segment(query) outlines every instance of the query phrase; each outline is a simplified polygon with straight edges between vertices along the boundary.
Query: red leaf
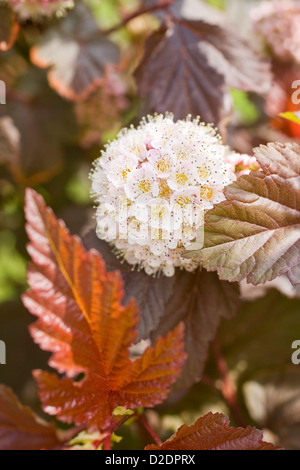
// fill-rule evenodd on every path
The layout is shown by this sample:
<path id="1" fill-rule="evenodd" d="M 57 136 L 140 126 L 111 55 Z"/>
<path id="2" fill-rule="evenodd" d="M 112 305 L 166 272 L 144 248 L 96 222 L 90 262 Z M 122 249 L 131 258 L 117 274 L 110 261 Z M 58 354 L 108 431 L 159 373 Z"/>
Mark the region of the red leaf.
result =
<path id="1" fill-rule="evenodd" d="M 200 114 L 202 119 L 207 122 L 218 122 L 222 114 L 226 88 L 230 87 L 258 93 L 263 93 L 267 91 L 271 82 L 271 77 L 268 63 L 261 59 L 253 49 L 251 45 L 244 41 L 236 32 L 217 25 L 209 24 L 202 21 L 193 21 L 182 19 L 177 19 L 168 27 L 164 25 L 147 39 L 143 58 L 136 71 L 136 77 L 140 95 L 149 99 L 152 108 L 159 113 L 169 111 L 174 114 L 176 119 L 185 118 L 188 113 L 195 115 Z"/>
<path id="2" fill-rule="evenodd" d="M 58 26 L 47 31 L 39 45 L 34 47 L 31 51 L 31 59 L 34 64 L 42 68 L 47 68 L 51 67 L 48 74 L 49 83 L 59 94 L 71 100 L 78 101 L 84 100 L 103 82 L 105 69 L 108 63 L 117 63 L 119 59 L 119 52 L 117 46 L 104 36 L 102 34 L 91 12 L 85 4 L 77 1 L 75 9 L 64 19 L 60 22 Z"/>
<path id="3" fill-rule="evenodd" d="M 188 357 L 180 377 L 175 386 L 177 390 L 181 388 L 187 389 L 195 382 L 200 380 L 207 358 L 210 343 L 214 337 L 222 317 L 231 318 L 236 312 L 240 302 L 239 285 L 232 283 L 220 281 L 216 273 L 209 273 L 204 270 L 192 273 L 182 270 L 178 270 L 173 277 L 166 277 L 152 278 L 143 271 L 132 271 L 132 266 L 127 263 L 123 263 L 117 258 L 108 244 L 97 237 L 95 229 L 90 229 L 83 238 L 83 242 L 86 248 L 96 248 L 105 261 L 108 270 L 120 270 L 122 275 L 127 299 L 134 295 L 140 310 L 139 339 L 156 338 L 164 335 L 182 321 L 185 323 L 185 344 Z"/>
<path id="4" fill-rule="evenodd" d="M 33 73 L 25 74 L 20 81 L 20 88 L 15 92 L 22 94 L 21 87 L 26 81 L 37 83 L 34 94 L 29 93 L 23 101 L 7 100 L 6 111 L 9 118 L 5 117 L 7 122 L 10 117 L 11 122 L 1 123 L 2 133 L 8 142 L 4 146 L 4 153 L 10 152 L 6 158 L 9 168 L 18 184 L 25 186 L 33 186 L 49 180 L 61 169 L 64 155 L 64 145 L 70 142 L 76 131 L 76 126 L 71 104 L 62 99 L 52 90 L 43 88 L 42 72 L 38 70 Z M 63 120 L 64 126 L 60 125 Z"/>
<path id="5" fill-rule="evenodd" d="M 200 114 L 203 120 L 207 122 L 219 122 L 223 103 L 224 79 L 217 71 L 210 67 L 204 55 L 199 51 L 197 38 L 179 24 L 175 23 L 171 30 L 163 25 L 146 40 L 144 56 L 135 73 L 139 94 L 148 100 L 152 111 L 162 112 L 171 111 L 177 119 L 185 118 L 188 114 L 196 115 Z"/>
<path id="6" fill-rule="evenodd" d="M 54 425 L 45 423 L 38 418 L 30 408 L 22 406 L 17 399 L 11 389 L 3 385 L 0 385 L 0 450 L 29 450 L 52 449 L 60 445 L 60 443 L 56 434 Z"/>
<path id="7" fill-rule="evenodd" d="M 188 253 L 187 257 L 202 261 L 205 268 L 210 271 L 217 270 L 220 279 L 231 281 L 240 281 L 246 278 L 248 283 L 256 285 L 270 281 L 281 275 L 286 274 L 293 285 L 300 284 L 300 146 L 296 144 L 289 144 L 271 143 L 266 146 L 261 146 L 253 151 L 262 170 L 241 177 L 231 185 L 226 188 L 225 195 L 227 200 L 217 205 L 206 214 L 205 235 L 204 249 Z"/>
<path id="8" fill-rule="evenodd" d="M 176 384 L 175 389 L 186 389 L 201 379 L 202 375 L 207 359 L 209 347 L 211 342 L 215 336 L 222 318 L 230 318 L 234 316 L 240 303 L 239 288 L 237 284 L 220 281 L 216 273 L 209 273 L 203 269 L 201 272 L 194 273 L 180 272 L 176 273 L 176 281 L 172 295 L 169 299 L 164 312 L 157 326 L 152 332 L 151 337 L 155 338 L 158 334 L 163 335 L 181 321 L 185 322 L 185 341 L 188 358 L 183 368 L 182 374 Z"/>
<path id="9" fill-rule="evenodd" d="M 200 418 L 191 426 L 184 425 L 179 428 L 177 433 L 160 446 L 154 445 L 147 446 L 145 450 L 273 450 L 280 449 L 271 444 L 263 441 L 263 437 L 262 432 L 252 427 L 243 428 L 239 427 L 238 428 L 230 427 L 229 418 L 223 414 L 217 413 L 210 413 Z"/>
<path id="10" fill-rule="evenodd" d="M 31 290 L 23 296 L 24 305 L 40 319 L 31 327 L 31 333 L 34 339 L 42 348 L 53 353 L 49 364 L 60 372 L 66 374 L 66 378 L 60 379 L 55 375 L 39 371 L 34 372 L 39 386 L 40 395 L 45 411 L 68 423 L 85 424 L 91 430 L 113 428 L 112 412 L 117 405 L 129 408 L 153 406 L 162 402 L 168 395 L 170 386 L 175 382 L 180 373 L 185 359 L 182 324 L 171 332 L 163 339 L 158 340 L 154 347 L 149 347 L 141 357 L 132 363 L 129 354 L 129 348 L 135 341 L 137 337 L 138 313 L 135 301 L 131 300 L 125 307 L 121 303 L 124 295 L 122 278 L 118 271 L 107 273 L 104 262 L 99 254 L 93 250 L 86 252 L 77 237 L 72 237 L 62 222 L 57 221 L 52 211 L 46 207 L 40 195 L 31 190 L 27 190 L 26 201 L 27 232 L 31 242 L 27 248 L 34 263 L 28 270 L 28 279 Z M 72 380 L 80 373 L 84 373 L 84 379 L 77 381 Z"/>

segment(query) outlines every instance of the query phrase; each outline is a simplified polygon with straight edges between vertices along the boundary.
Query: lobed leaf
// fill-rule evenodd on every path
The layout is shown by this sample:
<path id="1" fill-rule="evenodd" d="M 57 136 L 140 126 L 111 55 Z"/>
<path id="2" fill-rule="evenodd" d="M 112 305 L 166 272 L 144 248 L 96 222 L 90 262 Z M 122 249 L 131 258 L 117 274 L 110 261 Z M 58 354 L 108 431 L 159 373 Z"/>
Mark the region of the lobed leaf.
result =
<path id="1" fill-rule="evenodd" d="M 58 222 L 51 210 L 47 209 L 41 197 L 31 190 L 27 190 L 26 203 L 27 232 L 30 239 L 28 250 L 34 263 L 28 270 L 28 280 L 31 290 L 23 296 L 24 303 L 31 313 L 37 316 L 38 320 L 31 328 L 31 334 L 41 348 L 53 353 L 48 363 L 66 376 L 61 379 L 53 374 L 35 370 L 35 377 L 39 386 L 41 400 L 45 411 L 68 423 L 85 424 L 91 431 L 95 430 L 112 429 L 114 425 L 113 411 L 118 405 L 128 408 L 149 407 L 161 403 L 168 395 L 170 386 L 174 383 L 180 374 L 185 358 L 183 339 L 184 332 L 182 324 L 145 351 L 143 355 L 133 362 L 129 354 L 129 347 L 137 340 L 138 311 L 134 299 L 123 306 L 122 301 L 124 295 L 121 275 L 117 271 L 108 273 L 103 260 L 95 250 L 86 252 L 77 237 L 72 237 L 62 222 Z M 84 375 L 80 380 L 75 380 L 79 373 Z"/>
<path id="2" fill-rule="evenodd" d="M 107 64 L 110 63 L 117 63 L 119 60 L 119 52 L 117 46 L 104 36 L 102 34 L 88 7 L 81 2 L 76 2 L 76 7 L 65 19 L 60 22 L 58 26 L 48 30 L 39 45 L 34 47 L 31 51 L 31 59 L 34 64 L 42 68 L 50 68 L 48 75 L 49 83 L 59 94 L 71 100 L 78 101 L 85 99 L 102 83 Z"/>
<path id="3" fill-rule="evenodd" d="M 154 339 L 165 334 L 181 322 L 185 322 L 185 345 L 188 356 L 180 378 L 176 384 L 176 388 L 187 388 L 200 379 L 206 362 L 209 346 L 217 331 L 221 318 L 231 318 L 236 312 L 239 305 L 239 288 L 237 284 L 220 281 L 217 275 L 203 270 L 196 273 L 191 273 L 177 270 L 176 274 L 170 278 L 162 276 L 158 278 L 152 278 L 143 271 L 133 271 L 132 266 L 117 259 L 106 242 L 99 240 L 93 228 L 83 238 L 84 245 L 88 248 L 96 248 L 104 259 L 109 270 L 117 269 L 121 272 L 125 287 L 126 299 L 132 296 L 136 298 L 140 312 L 139 337 L 144 339 L 150 336 Z"/>
<path id="4" fill-rule="evenodd" d="M 175 295 L 177 288 L 177 276 L 169 277 L 162 276 L 157 279 L 146 274 L 144 270 L 140 271 L 132 270 L 132 266 L 125 262 L 122 262 L 116 257 L 108 243 L 98 238 L 96 234 L 96 229 L 92 227 L 83 237 L 83 243 L 86 249 L 95 249 L 100 253 L 104 260 L 109 271 L 118 269 L 121 273 L 125 289 L 125 301 L 129 300 L 132 296 L 136 299 L 139 309 L 139 339 L 143 339 L 148 338 L 150 333 L 157 328 L 161 317 L 163 316 L 166 308 L 171 299 Z"/>

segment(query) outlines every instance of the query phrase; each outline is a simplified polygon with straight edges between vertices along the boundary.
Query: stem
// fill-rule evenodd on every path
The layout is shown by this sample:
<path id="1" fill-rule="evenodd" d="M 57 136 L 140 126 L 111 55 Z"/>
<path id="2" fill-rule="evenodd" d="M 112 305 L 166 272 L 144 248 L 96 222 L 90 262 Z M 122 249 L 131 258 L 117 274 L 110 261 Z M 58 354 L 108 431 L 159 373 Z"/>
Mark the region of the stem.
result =
<path id="1" fill-rule="evenodd" d="M 97 450 L 99 446 L 100 446 L 102 442 L 99 440 L 98 441 L 94 441 L 93 443 L 95 450 Z"/>
<path id="2" fill-rule="evenodd" d="M 235 385 L 232 379 L 231 379 L 226 361 L 222 354 L 220 344 L 217 338 L 213 342 L 213 348 L 216 360 L 217 365 L 219 370 L 222 381 L 221 392 L 232 413 L 235 418 L 237 423 L 241 426 L 245 427 L 247 424 L 245 421 L 239 406 L 237 398 Z"/>
<path id="3" fill-rule="evenodd" d="M 109 451 L 110 449 L 111 451 L 111 434 L 108 434 L 107 438 L 106 436 L 103 442 L 103 450 Z"/>
<path id="4" fill-rule="evenodd" d="M 174 3 L 174 0 L 160 0 L 157 4 L 147 8 L 143 7 L 137 10 L 133 13 L 125 17 L 120 23 L 113 27 L 102 31 L 103 36 L 104 35 L 108 35 L 113 33 L 117 31 L 128 24 L 130 21 L 138 17 L 148 13 L 152 13 L 156 11 L 166 9 Z"/>
<path id="5" fill-rule="evenodd" d="M 151 436 L 155 442 L 158 446 L 162 445 L 162 441 L 161 440 L 149 423 L 146 418 L 145 415 L 137 415 L 138 418 L 140 422 Z"/>

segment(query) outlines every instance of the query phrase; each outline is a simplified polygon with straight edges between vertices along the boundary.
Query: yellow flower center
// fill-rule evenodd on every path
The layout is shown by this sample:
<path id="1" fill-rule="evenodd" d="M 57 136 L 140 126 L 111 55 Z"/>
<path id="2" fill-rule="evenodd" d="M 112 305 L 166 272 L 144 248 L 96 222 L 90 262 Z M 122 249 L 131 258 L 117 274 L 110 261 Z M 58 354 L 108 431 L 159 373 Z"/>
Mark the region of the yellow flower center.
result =
<path id="1" fill-rule="evenodd" d="M 139 186 L 140 190 L 144 193 L 145 193 L 149 192 L 151 188 L 151 184 L 149 180 L 145 179 L 144 179 L 140 181 Z"/>
<path id="2" fill-rule="evenodd" d="M 213 189 L 207 186 L 203 186 L 200 190 L 200 197 L 203 199 L 210 200 L 213 195 Z"/>
<path id="3" fill-rule="evenodd" d="M 170 167 L 170 166 L 166 159 L 163 159 L 157 162 L 157 167 L 158 171 L 161 171 L 159 172 L 164 173 L 168 171 Z"/>
<path id="4" fill-rule="evenodd" d="M 191 202 L 189 198 L 186 196 L 180 196 L 176 201 L 177 204 L 181 207 L 183 207 L 187 205 Z"/>
<path id="5" fill-rule="evenodd" d="M 188 180 L 188 177 L 183 173 L 178 173 L 176 176 L 176 181 L 178 185 L 183 186 L 185 185 Z"/>
<path id="6" fill-rule="evenodd" d="M 167 184 L 167 183 L 163 182 L 165 183 L 160 183 L 159 188 L 159 197 L 162 198 L 168 198 L 171 194 L 172 191 L 171 190 Z"/>
<path id="7" fill-rule="evenodd" d="M 121 197 L 120 202 L 121 202 L 121 206 L 124 207 L 130 207 L 132 203 L 129 199 L 125 197 Z"/>

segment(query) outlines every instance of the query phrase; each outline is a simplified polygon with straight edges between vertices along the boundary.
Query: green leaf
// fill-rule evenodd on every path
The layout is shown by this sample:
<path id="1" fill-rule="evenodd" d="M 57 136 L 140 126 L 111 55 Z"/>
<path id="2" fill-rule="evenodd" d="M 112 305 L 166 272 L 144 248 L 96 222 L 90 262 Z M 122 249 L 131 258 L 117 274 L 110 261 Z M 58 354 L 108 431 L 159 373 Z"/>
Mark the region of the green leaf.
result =
<path id="1" fill-rule="evenodd" d="M 231 93 L 235 110 L 237 111 L 245 125 L 252 125 L 258 120 L 259 114 L 258 110 L 254 104 L 254 103 L 250 101 L 249 96 L 244 92 L 239 90 L 231 89 Z"/>

